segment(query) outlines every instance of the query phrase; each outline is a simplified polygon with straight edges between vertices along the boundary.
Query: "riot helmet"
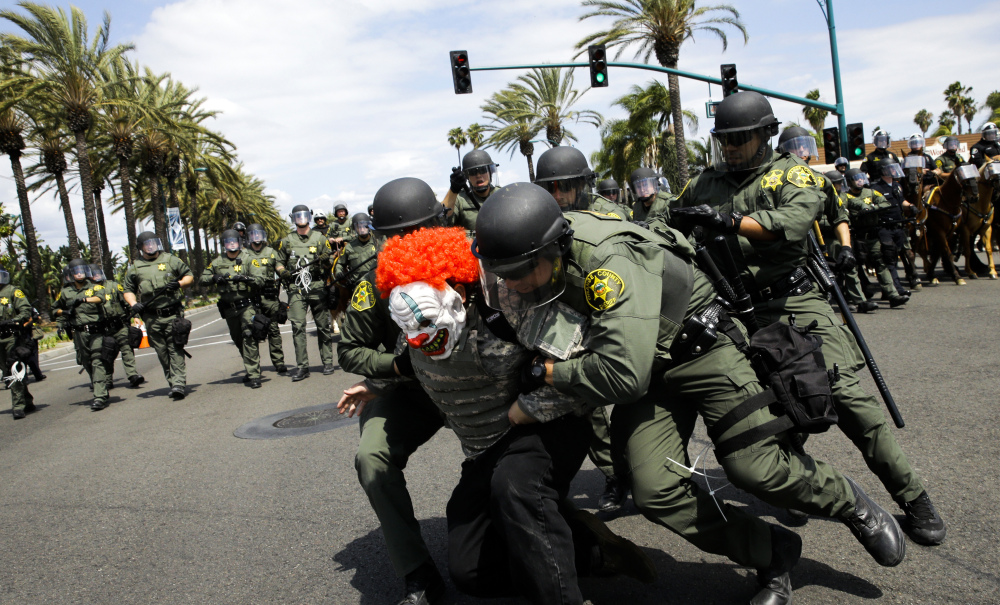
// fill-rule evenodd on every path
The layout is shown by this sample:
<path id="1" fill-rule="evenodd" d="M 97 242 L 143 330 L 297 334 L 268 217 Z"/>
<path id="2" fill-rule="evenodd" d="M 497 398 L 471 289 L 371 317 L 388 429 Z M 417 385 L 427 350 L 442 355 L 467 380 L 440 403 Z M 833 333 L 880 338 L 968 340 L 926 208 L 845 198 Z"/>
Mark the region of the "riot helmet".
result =
<path id="1" fill-rule="evenodd" d="M 347 220 L 348 210 L 345 204 L 340 203 L 335 205 L 333 213 L 338 222 L 342 223 Z"/>
<path id="2" fill-rule="evenodd" d="M 105 279 L 104 271 L 101 265 L 95 264 L 90 264 L 89 266 L 91 273 L 91 279 L 97 283 L 103 283 Z"/>
<path id="3" fill-rule="evenodd" d="M 844 176 L 848 186 L 852 192 L 859 192 L 868 182 L 867 174 L 859 169 L 853 168 L 848 170 L 847 170 Z"/>
<path id="4" fill-rule="evenodd" d="M 308 207 L 300 204 L 293 207 L 289 217 L 292 223 L 297 227 L 306 227 L 312 222 L 312 213 Z"/>
<path id="5" fill-rule="evenodd" d="M 925 145 L 925 139 L 921 134 L 915 133 L 909 137 L 908 142 L 908 146 L 910 150 L 915 151 L 920 151 L 924 149 Z"/>
<path id="6" fill-rule="evenodd" d="M 137 237 L 137 246 L 144 255 L 150 256 L 154 256 L 163 250 L 162 243 L 157 235 L 150 231 L 141 232 Z"/>
<path id="7" fill-rule="evenodd" d="M 223 248 L 227 254 L 232 253 L 237 253 L 241 250 L 242 244 L 242 239 L 238 231 L 234 229 L 229 229 L 222 232 L 220 238 Z"/>
<path id="8" fill-rule="evenodd" d="M 246 226 L 242 221 L 237 221 L 232 225 L 232 229 L 237 231 L 242 237 L 246 232 Z"/>
<path id="9" fill-rule="evenodd" d="M 818 151 L 815 139 L 808 131 L 799 126 L 791 126 L 783 131 L 780 136 L 778 142 L 778 148 L 782 151 L 795 155 L 805 161 L 818 157 Z"/>
<path id="10" fill-rule="evenodd" d="M 620 194 L 620 188 L 615 179 L 610 177 L 599 182 L 597 186 L 597 193 L 602 196 L 618 203 Z"/>
<path id="11" fill-rule="evenodd" d="M 593 184 L 594 174 L 591 170 L 584 155 L 576 148 L 565 146 L 558 146 L 545 151 L 537 160 L 535 183 L 550 193 L 564 211 L 573 210 L 584 210 L 590 207 L 591 188 Z"/>
<path id="12" fill-rule="evenodd" d="M 659 187 L 659 175 L 652 169 L 645 167 L 640 167 L 633 171 L 629 178 L 632 191 L 638 200 L 645 204 L 655 196 Z"/>
<path id="13" fill-rule="evenodd" d="M 75 281 L 79 282 L 92 277 L 90 266 L 85 260 L 78 258 L 70 261 L 67 265 L 70 277 Z"/>
<path id="14" fill-rule="evenodd" d="M 70 285 L 73 281 L 70 275 L 70 269 L 68 266 L 63 268 L 62 273 L 62 282 L 63 286 Z"/>
<path id="15" fill-rule="evenodd" d="M 849 168 L 850 163 L 848 159 L 844 157 L 838 157 L 834 162 L 834 166 L 836 170 L 842 174 Z"/>
<path id="16" fill-rule="evenodd" d="M 987 122 L 983 127 L 981 133 L 983 140 L 989 142 L 997 142 L 1000 137 L 1000 129 L 998 129 L 997 125 L 991 122 Z"/>
<path id="17" fill-rule="evenodd" d="M 420 179 L 411 177 L 402 177 L 386 183 L 376 193 L 374 198 L 372 228 L 378 230 L 381 235 L 389 236 L 404 233 L 412 228 L 438 225 L 445 212 L 444 206 L 439 202 L 430 186 Z"/>
<path id="18" fill-rule="evenodd" d="M 267 237 L 266 231 L 262 225 L 254 223 L 249 226 L 247 234 L 247 239 L 249 243 L 253 245 L 266 243 Z"/>
<path id="19" fill-rule="evenodd" d="M 367 213 L 368 211 L 369 216 L 373 217 L 374 215 L 374 206 L 373 204 L 369 204 L 367 208 Z"/>
<path id="20" fill-rule="evenodd" d="M 899 163 L 892 161 L 880 162 L 881 176 L 889 176 L 894 179 L 898 179 L 904 176 L 903 170 Z"/>
<path id="21" fill-rule="evenodd" d="M 960 146 L 960 140 L 955 136 L 947 136 L 944 141 L 943 144 L 946 153 L 957 152 Z"/>
<path id="22" fill-rule="evenodd" d="M 840 171 L 836 170 L 832 170 L 824 173 L 824 175 L 834 186 L 838 193 L 842 191 L 845 186 L 845 177 Z"/>
<path id="23" fill-rule="evenodd" d="M 4 269 L 0 267 L 0 286 L 10 284 L 10 274 Z"/>
<path id="24" fill-rule="evenodd" d="M 472 245 L 472 252 L 479 260 L 482 286 L 486 303 L 493 308 L 505 310 L 521 310 L 542 305 L 555 299 L 565 290 L 565 274 L 563 256 L 572 242 L 572 230 L 557 201 L 542 187 L 529 183 L 514 183 L 493 193 L 480 210 L 476 223 L 476 237 Z"/>
<path id="25" fill-rule="evenodd" d="M 712 136 L 713 165 L 715 169 L 723 172 L 747 170 L 760 165 L 769 148 L 769 139 L 778 134 L 779 121 L 775 117 L 769 102 L 763 95 L 752 91 L 741 91 L 728 96 L 720 102 L 717 108 Z"/>
<path id="26" fill-rule="evenodd" d="M 889 134 L 885 130 L 879 129 L 874 133 L 873 138 L 873 143 L 877 150 L 878 149 L 884 150 L 888 149 L 890 141 L 889 138 Z"/>
<path id="27" fill-rule="evenodd" d="M 321 209 L 315 209 L 312 213 L 312 220 L 319 226 L 323 226 L 327 221 L 326 213 Z"/>
<path id="28" fill-rule="evenodd" d="M 365 213 L 357 213 L 352 218 L 352 230 L 363 240 L 367 240 L 371 230 L 371 217 Z"/>
<path id="29" fill-rule="evenodd" d="M 474 192 L 481 196 L 487 193 L 491 187 L 496 185 L 497 166 L 486 151 L 478 149 L 473 149 L 462 158 L 462 170 Z"/>

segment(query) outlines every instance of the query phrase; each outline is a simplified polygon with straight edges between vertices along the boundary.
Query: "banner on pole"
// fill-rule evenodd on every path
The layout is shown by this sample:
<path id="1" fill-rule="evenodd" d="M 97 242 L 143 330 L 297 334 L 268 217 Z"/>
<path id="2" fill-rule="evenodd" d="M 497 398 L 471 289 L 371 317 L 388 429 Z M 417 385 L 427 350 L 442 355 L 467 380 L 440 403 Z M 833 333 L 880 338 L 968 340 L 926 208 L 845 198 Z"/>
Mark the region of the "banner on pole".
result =
<path id="1" fill-rule="evenodd" d="M 170 244 L 170 250 L 186 250 L 186 244 L 183 224 L 181 218 L 179 208 L 167 208 L 168 227 Z"/>

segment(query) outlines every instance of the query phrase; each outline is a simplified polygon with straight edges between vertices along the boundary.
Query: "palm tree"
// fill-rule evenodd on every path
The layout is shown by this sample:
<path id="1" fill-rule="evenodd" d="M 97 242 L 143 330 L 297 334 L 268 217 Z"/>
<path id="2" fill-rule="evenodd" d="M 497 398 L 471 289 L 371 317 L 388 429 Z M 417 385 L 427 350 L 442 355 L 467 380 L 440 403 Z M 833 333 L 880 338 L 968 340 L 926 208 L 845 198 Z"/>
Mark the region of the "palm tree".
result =
<path id="1" fill-rule="evenodd" d="M 21 221 L 25 236 L 25 249 L 32 275 L 42 276 L 42 267 L 37 238 L 33 224 L 25 181 L 20 161 L 25 145 L 22 133 L 24 129 L 24 121 L 9 104 L 3 103 L 0 107 L 0 153 L 6 153 L 10 158 L 21 214 Z M 43 318 L 48 319 L 49 301 L 42 279 L 36 279 L 34 285 L 36 303 Z"/>
<path id="2" fill-rule="evenodd" d="M 828 111 L 810 106 L 803 106 L 802 112 L 804 117 L 816 134 L 822 136 L 822 132 L 825 125 L 825 120 L 828 115 Z M 813 89 L 806 94 L 805 98 L 817 101 L 820 99 L 820 93 L 818 89 Z"/>
<path id="3" fill-rule="evenodd" d="M 635 56 L 647 62 L 653 54 L 661 66 L 677 69 L 681 45 L 688 39 L 693 39 L 695 32 L 704 31 L 715 35 L 722 43 L 723 51 L 727 50 L 728 38 L 722 26 L 734 27 L 747 42 L 748 36 L 738 11 L 731 5 L 697 6 L 697 0 L 583 0 L 582 5 L 594 10 L 580 17 L 580 21 L 593 17 L 614 17 L 615 21 L 609 29 L 592 34 L 577 43 L 576 48 L 581 50 L 581 55 L 589 44 L 604 44 L 611 47 L 619 46 L 616 58 L 620 57 L 624 49 L 634 44 L 638 45 Z M 683 129 L 677 128 L 674 136 L 677 153 L 679 179 L 685 183 L 688 179 L 687 151 Z M 683 120 L 679 81 L 677 75 L 669 74 L 668 80 L 674 124 L 680 124 Z M 722 13 L 722 16 L 710 17 L 713 12 Z"/>
<path id="4" fill-rule="evenodd" d="M 934 137 L 951 135 L 956 122 L 955 116 L 948 110 L 941 112 L 938 119 L 938 127 L 932 135 Z"/>
<path id="5" fill-rule="evenodd" d="M 626 183 L 632 171 L 641 166 L 655 167 L 658 163 L 658 140 L 662 133 L 654 119 L 647 119 L 643 121 L 631 119 L 613 119 L 605 122 L 601 129 L 601 149 L 592 154 L 590 159 L 595 171 L 605 177 L 610 176 L 620 183 Z"/>
<path id="6" fill-rule="evenodd" d="M 979 112 L 981 108 L 973 97 L 967 96 L 962 99 L 962 110 L 963 116 L 967 123 L 968 127 L 968 132 L 972 134 L 972 121 L 975 115 Z"/>
<path id="7" fill-rule="evenodd" d="M 528 101 L 533 118 L 544 128 L 547 140 L 552 147 L 559 146 L 564 138 L 573 141 L 577 141 L 576 136 L 563 125 L 568 121 L 581 122 L 598 127 L 604 118 L 597 112 L 590 110 L 570 110 L 583 94 L 573 88 L 574 79 L 572 69 L 564 72 L 557 68 L 533 68 L 530 73 L 518 77 L 518 81 L 510 86 Z"/>
<path id="8" fill-rule="evenodd" d="M 965 107 L 965 98 L 972 93 L 972 87 L 964 87 L 958 80 L 950 85 L 943 92 L 946 104 L 956 120 L 958 129 L 958 134 L 962 135 L 962 119 L 964 115 Z"/>
<path id="9" fill-rule="evenodd" d="M 485 136 L 483 127 L 479 123 L 474 123 L 465 128 L 465 134 L 468 140 L 468 143 L 472 145 L 474 149 L 479 149 L 483 144 Z"/>
<path id="10" fill-rule="evenodd" d="M 168 241 L 164 200 L 160 181 L 170 143 L 163 134 L 155 130 L 147 130 L 139 138 L 139 146 L 140 162 L 149 192 L 149 206 L 154 222 L 154 230 L 165 246 Z"/>
<path id="11" fill-rule="evenodd" d="M 923 136 L 926 136 L 927 131 L 933 123 L 934 115 L 926 109 L 922 109 L 916 113 L 913 121 L 920 129 Z"/>
<path id="12" fill-rule="evenodd" d="M 467 142 L 465 133 L 461 127 L 452 128 L 448 133 L 448 141 L 449 145 L 455 147 L 459 164 L 461 164 L 461 159 L 460 148 Z"/>
<path id="13" fill-rule="evenodd" d="M 689 160 L 693 170 L 699 173 L 711 166 L 711 141 L 709 137 L 705 137 L 699 140 L 688 141 L 688 146 L 691 153 Z"/>
<path id="14" fill-rule="evenodd" d="M 529 180 L 534 182 L 535 177 L 532 159 L 534 148 L 532 141 L 542 128 L 541 124 L 533 118 L 533 107 L 523 94 L 509 87 L 493 94 L 481 108 L 490 123 L 483 127 L 484 131 L 492 133 L 484 144 L 488 147 L 492 147 L 502 151 L 509 149 L 512 157 L 515 150 L 519 150 L 526 158 L 528 166 Z"/>
<path id="15" fill-rule="evenodd" d="M 27 169 L 27 177 L 35 177 L 29 190 L 44 194 L 50 192 L 54 181 L 67 229 L 68 245 L 73 258 L 79 257 L 79 241 L 65 177 L 68 165 L 65 155 L 66 147 L 62 134 L 50 126 L 39 125 L 32 129 L 29 137 L 40 152 L 40 163 Z"/>
<path id="16" fill-rule="evenodd" d="M 984 102 L 983 109 L 990 109 L 990 114 L 986 119 L 983 124 L 988 122 L 993 123 L 1000 121 L 1000 91 L 992 91 L 987 97 L 986 101 Z"/>

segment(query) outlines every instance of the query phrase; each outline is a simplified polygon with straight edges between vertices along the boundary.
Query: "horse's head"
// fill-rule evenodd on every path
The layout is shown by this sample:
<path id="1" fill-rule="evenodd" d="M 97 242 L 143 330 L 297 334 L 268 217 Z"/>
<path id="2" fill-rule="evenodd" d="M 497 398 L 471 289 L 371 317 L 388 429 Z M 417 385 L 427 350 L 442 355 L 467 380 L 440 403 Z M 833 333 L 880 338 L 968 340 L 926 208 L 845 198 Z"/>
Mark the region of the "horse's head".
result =
<path id="1" fill-rule="evenodd" d="M 973 164 L 964 164 L 957 167 L 954 171 L 952 177 L 959 183 L 966 198 L 978 198 L 978 188 L 979 172 Z"/>

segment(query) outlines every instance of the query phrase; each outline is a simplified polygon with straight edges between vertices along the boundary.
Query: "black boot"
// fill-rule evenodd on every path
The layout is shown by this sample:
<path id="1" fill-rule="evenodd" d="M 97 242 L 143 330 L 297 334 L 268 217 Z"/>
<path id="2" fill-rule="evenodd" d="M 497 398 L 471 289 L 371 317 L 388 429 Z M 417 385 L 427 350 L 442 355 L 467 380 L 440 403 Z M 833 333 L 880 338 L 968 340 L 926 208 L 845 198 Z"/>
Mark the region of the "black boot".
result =
<path id="1" fill-rule="evenodd" d="M 878 310 L 878 305 L 876 301 L 867 300 L 858 304 L 858 313 L 867 313 L 874 312 Z"/>
<path id="2" fill-rule="evenodd" d="M 428 561 L 412 573 L 405 575 L 405 597 L 396 605 L 434 605 L 441 597 L 445 590 L 445 584 L 436 568 L 432 562 Z"/>
<path id="3" fill-rule="evenodd" d="M 760 589 L 751 600 L 751 605 L 789 605 L 792 601 L 792 588 L 790 580 L 790 571 L 797 563 L 801 555 L 802 545 L 801 538 L 796 534 L 782 527 L 771 525 L 772 553 L 771 563 L 766 569 L 758 570 L 758 582 Z"/>
<path id="4" fill-rule="evenodd" d="M 627 498 L 628 492 L 627 484 L 613 477 L 607 477 L 604 492 L 599 499 L 598 504 L 598 510 L 602 512 L 611 512 L 619 509 L 624 503 Z"/>
<path id="5" fill-rule="evenodd" d="M 876 562 L 885 567 L 893 567 L 901 563 L 905 556 L 905 541 L 902 530 L 894 517 L 876 503 L 851 479 L 846 478 L 854 493 L 856 502 L 854 510 L 842 519 L 847 526 Z"/>
<path id="6" fill-rule="evenodd" d="M 906 515 L 903 527 L 909 537 L 915 542 L 922 545 L 939 545 L 944 541 L 946 533 L 946 525 L 931 502 L 925 490 L 911 502 L 899 503 Z"/>

